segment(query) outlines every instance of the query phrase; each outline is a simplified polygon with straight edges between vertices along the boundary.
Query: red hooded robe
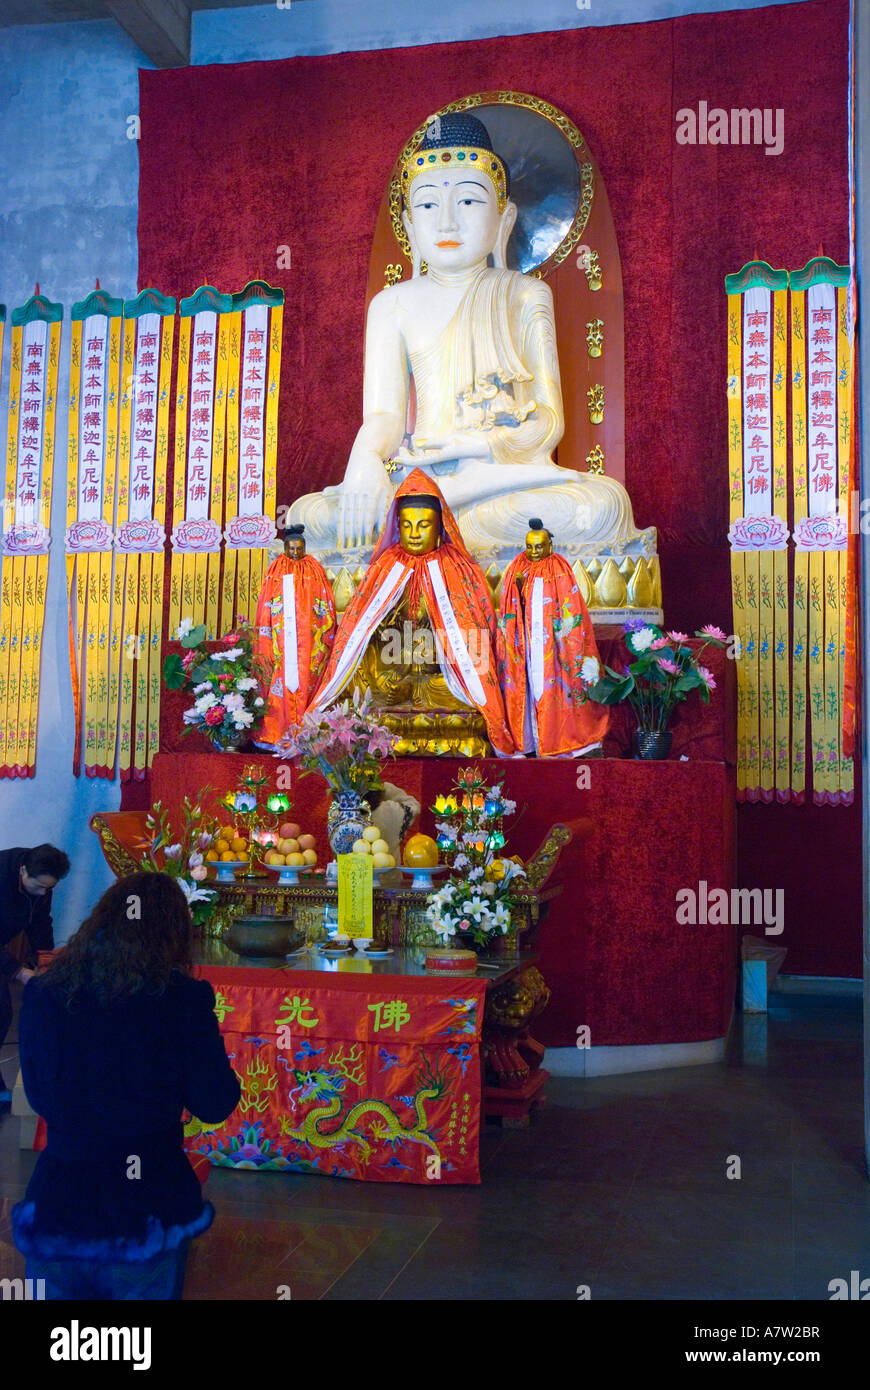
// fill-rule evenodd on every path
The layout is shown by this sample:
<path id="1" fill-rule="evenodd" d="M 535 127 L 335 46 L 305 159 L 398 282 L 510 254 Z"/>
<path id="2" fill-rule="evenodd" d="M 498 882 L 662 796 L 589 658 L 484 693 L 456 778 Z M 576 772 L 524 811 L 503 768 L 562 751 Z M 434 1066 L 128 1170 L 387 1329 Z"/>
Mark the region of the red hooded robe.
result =
<path id="1" fill-rule="evenodd" d="M 355 672 L 379 624 L 390 613 L 409 584 L 423 596 L 435 639 L 441 670 L 452 693 L 481 712 L 492 747 L 503 757 L 514 753 L 496 670 L 496 618 L 484 573 L 465 547 L 457 524 L 433 478 L 416 468 L 397 489 L 387 516 L 385 527 L 364 579 L 342 617 L 330 660 L 310 707 L 314 712 L 326 709 L 337 700 Z M 416 557 L 406 552 L 399 543 L 399 500 L 407 496 L 436 496 L 442 507 L 442 542 L 434 552 Z M 469 651 L 467 634 L 480 634 L 474 659 Z"/>
<path id="2" fill-rule="evenodd" d="M 254 654 L 260 658 L 266 679 L 267 713 L 257 737 L 259 746 L 273 747 L 285 733 L 299 724 L 326 664 L 335 637 L 336 614 L 332 590 L 322 565 L 312 555 L 294 559 L 282 554 L 271 563 L 266 571 L 259 596 L 255 623 Z"/>
<path id="3" fill-rule="evenodd" d="M 581 701 L 580 665 L 585 657 L 599 658 L 592 622 L 568 561 L 557 553 L 532 562 L 524 551 L 510 563 L 503 580 L 499 625 L 499 663 L 509 727 L 518 749 L 544 756 L 557 756 L 581 752 L 602 741 L 609 725 L 608 708 L 590 701 Z M 516 580 L 523 575 L 522 593 Z"/>

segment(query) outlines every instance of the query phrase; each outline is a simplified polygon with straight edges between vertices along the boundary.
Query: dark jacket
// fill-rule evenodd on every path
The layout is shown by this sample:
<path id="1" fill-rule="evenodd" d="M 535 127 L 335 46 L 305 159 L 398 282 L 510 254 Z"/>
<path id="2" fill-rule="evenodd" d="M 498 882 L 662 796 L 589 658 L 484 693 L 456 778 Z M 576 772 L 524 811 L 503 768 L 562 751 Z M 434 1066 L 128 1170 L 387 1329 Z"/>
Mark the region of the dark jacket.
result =
<path id="1" fill-rule="evenodd" d="M 47 1124 L 47 1146 L 38 1161 L 23 1201 L 13 1211 L 14 1240 L 20 1251 L 47 1259 L 66 1256 L 108 1260 L 141 1260 L 178 1246 L 181 1241 L 209 1227 L 214 1214 L 182 1149 L 182 1109 L 211 1124 L 224 1121 L 239 1104 L 240 1084 L 228 1061 L 214 1011 L 215 996 L 209 983 L 174 972 L 163 994 L 135 994 L 106 1007 L 84 998 L 70 1011 L 52 986 L 50 973 L 25 985 L 19 1028 L 22 1077 L 29 1102 Z"/>
<path id="2" fill-rule="evenodd" d="M 19 873 L 28 850 L 25 846 L 0 851 L 0 974 L 10 977 L 16 974 L 20 967 L 15 957 L 2 948 L 22 931 L 26 932 L 34 958 L 37 950 L 50 950 L 54 946 L 51 911 L 52 890 L 41 896 L 30 896 L 21 887 Z"/>

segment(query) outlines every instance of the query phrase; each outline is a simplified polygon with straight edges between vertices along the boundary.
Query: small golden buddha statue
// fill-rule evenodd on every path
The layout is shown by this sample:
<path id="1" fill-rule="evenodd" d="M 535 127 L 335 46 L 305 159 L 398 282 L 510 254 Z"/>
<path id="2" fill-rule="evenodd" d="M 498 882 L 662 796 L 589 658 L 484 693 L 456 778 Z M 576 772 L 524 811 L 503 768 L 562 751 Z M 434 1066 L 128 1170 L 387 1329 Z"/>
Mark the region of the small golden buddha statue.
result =
<path id="1" fill-rule="evenodd" d="M 384 531 L 363 582 L 342 617 L 332 657 L 311 708 L 321 710 L 348 693 L 369 691 L 382 719 L 398 738 L 396 753 L 486 756 L 489 742 L 502 754 L 513 753 L 497 673 L 495 616 L 484 573 L 467 552 L 457 526 L 434 481 L 416 470 L 399 489 L 390 507 Z"/>

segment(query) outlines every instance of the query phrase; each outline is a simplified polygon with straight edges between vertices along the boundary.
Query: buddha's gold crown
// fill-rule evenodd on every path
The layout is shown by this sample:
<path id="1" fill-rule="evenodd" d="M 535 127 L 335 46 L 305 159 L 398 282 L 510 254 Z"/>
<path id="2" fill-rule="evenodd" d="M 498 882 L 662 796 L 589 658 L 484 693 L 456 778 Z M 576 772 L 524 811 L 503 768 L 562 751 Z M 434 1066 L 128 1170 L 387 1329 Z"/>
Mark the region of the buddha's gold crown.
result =
<path id="1" fill-rule="evenodd" d="M 420 148 L 406 160 L 402 173 L 402 191 L 406 201 L 413 181 L 419 174 L 450 168 L 471 169 L 485 174 L 490 180 L 496 192 L 499 213 L 503 212 L 507 199 L 507 177 L 504 165 L 497 155 L 487 149 L 466 145 L 458 145 L 435 148 Z"/>

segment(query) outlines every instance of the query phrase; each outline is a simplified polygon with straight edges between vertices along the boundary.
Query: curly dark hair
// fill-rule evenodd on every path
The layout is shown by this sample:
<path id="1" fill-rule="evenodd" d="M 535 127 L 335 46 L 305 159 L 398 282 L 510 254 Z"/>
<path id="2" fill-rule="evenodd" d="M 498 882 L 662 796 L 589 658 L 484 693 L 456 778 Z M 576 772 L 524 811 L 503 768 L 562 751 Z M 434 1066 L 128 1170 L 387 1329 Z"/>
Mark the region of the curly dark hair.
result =
<path id="1" fill-rule="evenodd" d="M 42 978 L 63 997 L 69 1007 L 84 992 L 102 1005 L 142 992 L 160 994 L 166 987 L 173 969 L 188 974 L 191 965 L 192 927 L 189 905 L 179 885 L 168 875 L 152 872 L 138 872 L 117 880 L 104 894 Z"/>

